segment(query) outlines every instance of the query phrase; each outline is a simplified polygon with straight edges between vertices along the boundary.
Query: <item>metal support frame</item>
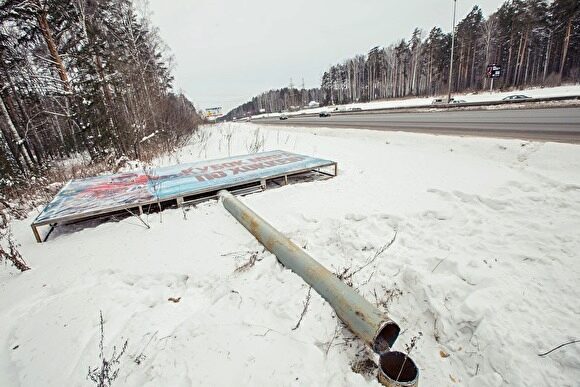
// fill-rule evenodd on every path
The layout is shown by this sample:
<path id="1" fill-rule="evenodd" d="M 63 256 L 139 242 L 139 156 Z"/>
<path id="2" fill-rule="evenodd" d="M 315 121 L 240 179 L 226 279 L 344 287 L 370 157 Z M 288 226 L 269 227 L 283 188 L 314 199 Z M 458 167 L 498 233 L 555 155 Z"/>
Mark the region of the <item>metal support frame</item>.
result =
<path id="1" fill-rule="evenodd" d="M 42 243 L 42 240 L 39 233 L 37 226 L 34 224 L 32 224 L 31 227 L 36 240 L 38 243 Z"/>
<path id="2" fill-rule="evenodd" d="M 50 235 L 54 230 L 57 226 L 59 224 L 55 223 L 54 224 L 50 224 L 50 228 L 46 235 L 45 236 L 43 240 L 43 242 L 46 242 L 48 239 Z"/>
<path id="3" fill-rule="evenodd" d="M 34 235 L 37 242 L 40 243 L 46 242 L 51 233 L 52 233 L 58 224 L 56 223 L 51 223 L 53 224 L 49 224 L 49 229 L 43 239 L 41 236 L 38 227 L 36 224 L 32 224 L 31 227 Z"/>

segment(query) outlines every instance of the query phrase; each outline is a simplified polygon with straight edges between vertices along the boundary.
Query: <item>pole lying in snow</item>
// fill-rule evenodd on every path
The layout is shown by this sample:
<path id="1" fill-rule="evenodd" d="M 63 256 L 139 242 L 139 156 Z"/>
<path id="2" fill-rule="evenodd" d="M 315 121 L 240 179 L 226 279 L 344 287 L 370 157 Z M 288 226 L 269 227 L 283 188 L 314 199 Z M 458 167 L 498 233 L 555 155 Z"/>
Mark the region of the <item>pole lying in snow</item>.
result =
<path id="1" fill-rule="evenodd" d="M 366 343 L 377 353 L 382 356 L 388 354 L 400 331 L 399 326 L 377 308 L 366 300 L 327 269 L 311 257 L 272 226 L 242 203 L 227 191 L 223 190 L 218 193 L 223 201 L 224 207 L 268 250 L 275 255 L 282 264 L 300 276 L 332 306 L 338 316 L 350 329 L 354 333 Z M 392 378 L 395 382 L 406 382 L 400 386 L 411 386 L 407 383 L 418 377 L 418 369 L 416 374 L 409 380 L 409 372 L 404 373 L 404 378 L 396 373 Z M 399 362 L 402 370 L 406 363 L 408 367 L 415 364 L 406 357 Z M 401 357 L 392 357 L 398 361 Z M 394 386 L 400 384 L 389 384 Z"/>

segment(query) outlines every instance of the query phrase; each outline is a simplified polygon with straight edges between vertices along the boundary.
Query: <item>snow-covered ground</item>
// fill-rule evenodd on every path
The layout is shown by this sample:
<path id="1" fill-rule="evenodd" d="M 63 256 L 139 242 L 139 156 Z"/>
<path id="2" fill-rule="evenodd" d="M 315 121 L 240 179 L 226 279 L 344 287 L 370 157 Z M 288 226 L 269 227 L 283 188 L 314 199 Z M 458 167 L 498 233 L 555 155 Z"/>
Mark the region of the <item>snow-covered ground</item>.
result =
<path id="1" fill-rule="evenodd" d="M 580 344 L 567 345 L 542 358 L 538 355 L 580 335 L 580 148 L 576 145 L 373 131 L 262 127 L 251 124 L 224 124 L 207 127 L 186 148 L 157 162 L 167 164 L 246 153 L 263 142 L 263 150 L 282 149 L 338 161 L 340 175 L 329 180 L 291 185 L 248 196 L 242 200 L 332 270 L 362 265 L 397 234 L 395 241 L 375 262 L 354 277 L 354 286 L 371 302 L 380 301 L 403 330 L 394 348 L 404 350 L 414 337 L 419 339 L 412 355 L 420 368 L 422 386 L 488 386 L 577 385 L 580 375 Z M 0 386 L 87 386 L 87 368 L 99 366 L 99 311 L 103 311 L 106 356 L 128 339 L 128 350 L 120 360 L 118 386 L 266 386 L 378 386 L 374 376 L 355 373 L 350 367 L 370 356 L 346 329 L 339 326 L 331 308 L 315 292 L 300 326 L 296 329 L 308 288 L 299 277 L 281 266 L 218 202 L 208 202 L 186 211 L 175 209 L 144 217 L 152 229 L 146 229 L 134 218 L 59 231 L 45 244 L 36 244 L 29 226 L 35 213 L 28 220 L 13 222 L 13 231 L 32 270 L 21 274 L 3 275 L 0 280 Z M 257 259 L 253 267 L 237 271 L 254 253 Z"/>
<path id="2" fill-rule="evenodd" d="M 453 94 L 453 98 L 471 103 L 482 102 L 499 101 L 510 95 L 517 94 L 523 94 L 533 98 L 563 97 L 566 96 L 576 96 L 580 95 L 580 85 L 568 85 L 564 86 L 540 88 L 530 88 L 522 90 L 509 91 L 505 92 L 485 92 L 473 93 Z M 307 109 L 286 113 L 287 115 L 314 114 L 324 111 L 337 109 L 339 111 L 348 111 L 354 108 L 363 110 L 376 109 L 386 109 L 425 106 L 431 107 L 431 104 L 435 97 L 422 97 L 416 98 L 389 99 L 362 103 L 356 103 Z M 270 113 L 252 116 L 258 118 L 277 117 L 281 113 Z M 446 98 L 446 96 L 440 96 L 437 98 Z"/>

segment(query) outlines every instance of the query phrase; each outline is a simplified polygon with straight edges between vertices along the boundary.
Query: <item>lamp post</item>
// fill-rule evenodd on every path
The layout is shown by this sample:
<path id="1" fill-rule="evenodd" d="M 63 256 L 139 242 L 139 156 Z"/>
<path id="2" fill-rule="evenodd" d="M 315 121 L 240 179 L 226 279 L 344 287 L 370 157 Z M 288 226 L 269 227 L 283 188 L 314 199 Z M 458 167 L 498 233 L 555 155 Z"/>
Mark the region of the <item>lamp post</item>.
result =
<path id="1" fill-rule="evenodd" d="M 452 0 L 454 1 L 453 8 L 452 34 L 452 43 L 450 61 L 450 67 L 448 85 L 448 94 L 447 103 L 451 103 L 451 90 L 452 86 L 453 64 L 454 49 L 455 31 L 455 26 L 456 10 L 456 6 L 457 0 Z"/>

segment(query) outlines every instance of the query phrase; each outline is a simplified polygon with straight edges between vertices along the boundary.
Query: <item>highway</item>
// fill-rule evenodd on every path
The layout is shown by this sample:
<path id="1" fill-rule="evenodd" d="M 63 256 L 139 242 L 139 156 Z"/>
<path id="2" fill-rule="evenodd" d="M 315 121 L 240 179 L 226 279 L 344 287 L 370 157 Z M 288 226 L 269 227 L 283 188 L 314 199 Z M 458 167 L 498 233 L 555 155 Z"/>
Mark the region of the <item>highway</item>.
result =
<path id="1" fill-rule="evenodd" d="M 333 114 L 329 117 L 318 117 L 318 115 L 288 116 L 288 120 L 281 120 L 277 117 L 264 119 L 254 119 L 254 123 L 297 126 L 366 129 L 388 131 L 402 131 L 435 134 L 488 137 L 514 138 L 528 140 L 552 141 L 574 143 L 580 143 L 580 108 L 576 107 L 563 108 L 550 108 L 495 110 L 457 110 L 426 112 L 411 111 L 407 112 L 375 112 L 337 113 Z"/>

